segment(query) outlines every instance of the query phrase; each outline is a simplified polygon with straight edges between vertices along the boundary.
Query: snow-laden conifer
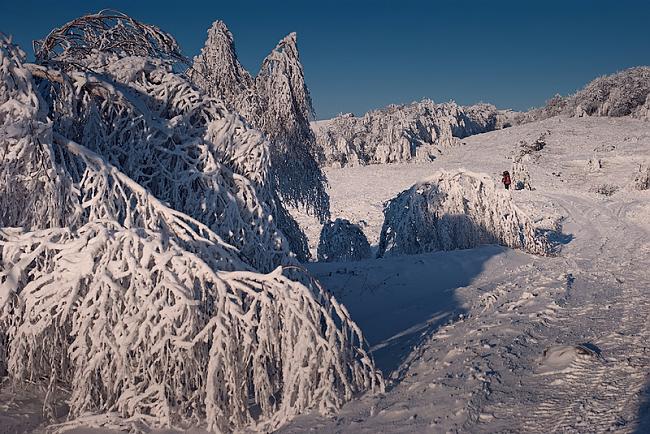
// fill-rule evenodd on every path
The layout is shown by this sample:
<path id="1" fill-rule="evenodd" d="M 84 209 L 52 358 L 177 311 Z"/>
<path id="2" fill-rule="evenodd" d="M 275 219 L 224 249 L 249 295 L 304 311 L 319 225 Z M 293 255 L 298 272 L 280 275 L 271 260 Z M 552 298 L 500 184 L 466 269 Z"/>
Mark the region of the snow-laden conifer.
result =
<path id="1" fill-rule="evenodd" d="M 326 190 L 327 180 L 318 163 L 319 155 L 309 121 L 313 118 L 313 109 L 308 89 L 305 83 L 304 70 L 300 62 L 295 32 L 281 40 L 276 47 L 264 60 L 258 74 L 254 79 L 240 64 L 236 55 L 232 35 L 223 23 L 217 21 L 208 32 L 208 39 L 199 56 L 194 59 L 193 68 L 188 72 L 194 83 L 210 95 L 223 100 L 226 106 L 244 116 L 249 123 L 263 132 L 269 138 L 270 174 L 273 188 L 287 206 L 303 207 L 322 221 L 329 219 L 329 198 Z M 288 220 L 287 224 L 296 224 Z"/>

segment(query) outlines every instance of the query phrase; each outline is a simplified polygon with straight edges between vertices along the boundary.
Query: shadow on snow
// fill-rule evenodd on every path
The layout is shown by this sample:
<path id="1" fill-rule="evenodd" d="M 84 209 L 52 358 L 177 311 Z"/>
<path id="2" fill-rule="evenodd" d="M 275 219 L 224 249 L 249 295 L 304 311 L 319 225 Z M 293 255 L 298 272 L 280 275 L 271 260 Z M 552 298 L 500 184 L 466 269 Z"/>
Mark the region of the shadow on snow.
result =
<path id="1" fill-rule="evenodd" d="M 441 326 L 465 312 L 456 295 L 456 289 L 469 285 L 484 269 L 485 263 L 491 258 L 510 249 L 492 244 L 472 249 L 437 252 L 413 255 L 406 255 L 344 263 L 310 263 L 307 268 L 346 306 L 354 320 L 361 328 L 370 347 L 377 365 L 387 377 L 396 370 L 418 344 Z"/>
<path id="2" fill-rule="evenodd" d="M 635 434 L 645 434 L 650 433 L 650 382 L 648 382 L 642 392 L 642 402 L 638 410 L 638 425 L 635 431 Z"/>

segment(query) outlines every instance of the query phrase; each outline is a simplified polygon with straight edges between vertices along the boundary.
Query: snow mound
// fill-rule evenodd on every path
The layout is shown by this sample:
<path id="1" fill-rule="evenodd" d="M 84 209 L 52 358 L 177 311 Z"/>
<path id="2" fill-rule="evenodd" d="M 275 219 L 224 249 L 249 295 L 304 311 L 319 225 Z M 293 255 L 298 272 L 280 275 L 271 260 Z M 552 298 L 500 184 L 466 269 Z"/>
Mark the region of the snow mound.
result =
<path id="1" fill-rule="evenodd" d="M 330 222 L 325 224 L 322 229 L 317 253 L 319 261 L 327 262 L 342 261 L 352 261 L 366 259 L 371 257 L 370 245 L 361 228 L 345 219 L 337 218 L 334 222 Z"/>
<path id="2" fill-rule="evenodd" d="M 498 188 L 489 176 L 465 171 L 450 172 L 442 171 L 427 180 L 416 184 L 387 203 L 384 210 L 385 218 L 380 237 L 378 255 L 383 256 L 402 254 L 414 254 L 440 250 L 466 249 L 485 244 L 498 244 L 540 255 L 548 255 L 552 251 L 550 242 L 537 230 L 528 216 L 516 206 L 509 192 Z"/>
<path id="3" fill-rule="evenodd" d="M 0 38 L 0 149 L 4 149 L 0 177 L 0 375 L 8 375 L 16 388 L 26 381 L 39 383 L 46 392 L 44 411 L 51 421 L 56 400 L 67 399 L 70 420 L 88 414 L 118 414 L 122 419 L 143 421 L 154 427 L 199 423 L 221 433 L 249 427 L 269 432 L 296 415 L 311 409 L 329 413 L 359 393 L 384 387 L 364 347 L 363 337 L 345 309 L 305 272 L 297 268 L 284 235 L 275 222 L 283 209 L 268 182 L 268 141 L 216 100 L 205 96 L 175 72 L 166 54 L 154 59 L 157 45 L 176 47 L 170 35 L 126 17 L 97 15 L 80 18 L 50 34 L 62 47 L 44 40 L 43 64 L 26 64 L 24 52 Z M 72 32 L 74 45 L 65 43 L 69 26 L 89 30 Z M 133 25 L 140 30 L 121 34 Z"/>
<path id="4" fill-rule="evenodd" d="M 576 360 L 581 358 L 602 361 L 603 359 L 600 350 L 595 345 L 587 343 L 588 344 L 568 345 L 554 345 L 544 350 L 543 354 L 535 373 L 542 375 L 567 371 Z"/>

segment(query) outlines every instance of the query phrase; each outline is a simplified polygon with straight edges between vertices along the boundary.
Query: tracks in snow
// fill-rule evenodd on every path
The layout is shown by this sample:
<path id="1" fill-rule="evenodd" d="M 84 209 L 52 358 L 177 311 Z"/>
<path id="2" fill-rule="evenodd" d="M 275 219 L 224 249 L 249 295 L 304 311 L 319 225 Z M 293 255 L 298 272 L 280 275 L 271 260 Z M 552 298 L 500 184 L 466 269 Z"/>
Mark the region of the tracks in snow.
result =
<path id="1" fill-rule="evenodd" d="M 556 373 L 532 375 L 521 379 L 523 388 L 536 391 L 511 414 L 521 416 L 523 431 L 530 432 L 598 432 L 611 430 L 631 433 L 637 428 L 639 408 L 644 397 L 640 396 L 650 380 L 650 275 L 647 270 L 648 249 L 647 234 L 626 223 L 619 212 L 611 213 L 607 207 L 596 208 L 583 202 L 578 203 L 561 200 L 560 202 L 571 218 L 580 220 L 579 227 L 586 232 L 577 246 L 577 256 L 582 260 L 591 254 L 591 266 L 587 269 L 576 267 L 578 286 L 568 300 L 569 306 L 563 310 L 558 320 L 555 340 L 569 344 L 588 342 L 598 347 L 603 358 L 577 354 L 570 365 Z M 598 254 L 603 250 L 630 254 L 616 257 Z M 592 224 L 585 228 L 585 217 Z"/>

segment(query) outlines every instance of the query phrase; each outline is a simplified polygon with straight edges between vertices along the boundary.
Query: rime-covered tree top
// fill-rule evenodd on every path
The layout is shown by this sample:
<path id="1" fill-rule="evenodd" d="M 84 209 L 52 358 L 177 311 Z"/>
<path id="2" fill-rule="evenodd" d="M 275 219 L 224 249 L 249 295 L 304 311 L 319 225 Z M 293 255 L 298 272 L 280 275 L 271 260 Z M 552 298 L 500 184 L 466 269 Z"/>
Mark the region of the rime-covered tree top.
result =
<path id="1" fill-rule="evenodd" d="M 266 109 L 262 122 L 264 129 L 273 141 L 278 139 L 284 143 L 290 143 L 305 142 L 313 145 L 313 134 L 308 122 L 313 118 L 313 109 L 310 94 L 305 82 L 304 72 L 299 57 L 296 39 L 297 38 L 295 31 L 282 39 L 275 48 L 264 60 L 256 79 L 257 92 L 263 100 Z"/>
<path id="2" fill-rule="evenodd" d="M 223 100 L 226 106 L 238 112 L 253 126 L 265 133 L 270 141 L 270 169 L 271 179 L 275 190 L 285 204 L 295 207 L 303 207 L 323 221 L 329 217 L 329 199 L 326 189 L 326 178 L 317 162 L 321 157 L 315 143 L 315 138 L 309 122 L 313 117 L 313 109 L 310 94 L 305 82 L 304 70 L 299 58 L 296 33 L 291 33 L 283 38 L 264 60 L 258 75 L 254 78 L 239 64 L 234 46 L 232 35 L 222 22 L 216 22 L 208 32 L 208 38 L 201 54 L 195 58 L 190 76 L 194 84 L 212 96 Z"/>
<path id="3" fill-rule="evenodd" d="M 253 78 L 239 62 L 236 53 L 232 34 L 223 21 L 215 21 L 209 30 L 206 42 L 199 55 L 195 57 L 192 72 L 192 80 L 209 94 L 221 100 L 232 110 L 239 112 L 244 101 L 240 101 L 240 98 L 250 92 L 253 87 L 254 82 Z"/>

